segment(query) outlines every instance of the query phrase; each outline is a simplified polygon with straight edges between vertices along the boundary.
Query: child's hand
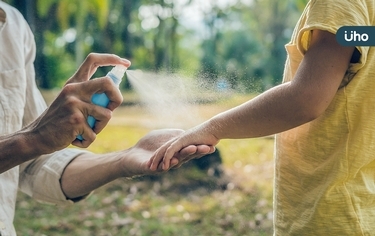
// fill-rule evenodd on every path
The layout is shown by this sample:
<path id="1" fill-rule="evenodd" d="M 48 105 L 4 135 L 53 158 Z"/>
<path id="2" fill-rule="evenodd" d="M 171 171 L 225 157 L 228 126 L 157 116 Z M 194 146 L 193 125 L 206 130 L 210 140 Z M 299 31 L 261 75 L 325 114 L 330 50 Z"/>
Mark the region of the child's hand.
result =
<path id="1" fill-rule="evenodd" d="M 197 159 L 209 154 L 215 152 L 215 146 L 201 145 L 191 145 L 189 146 L 184 148 L 174 155 L 170 162 L 170 168 L 178 168 L 185 163 L 193 159 Z M 158 169 L 162 169 L 163 162 L 161 162 L 161 164 Z"/>
<path id="2" fill-rule="evenodd" d="M 185 155 L 180 155 L 190 147 L 195 146 L 198 150 L 204 148 L 210 147 L 210 150 L 206 153 L 203 149 L 197 153 L 205 153 L 204 155 L 208 154 L 214 152 L 214 147 L 219 141 L 215 136 L 209 133 L 203 124 L 183 133 L 175 138 L 169 141 L 160 147 L 154 154 L 149 161 L 148 165 L 152 171 L 157 169 L 160 164 L 163 170 L 167 170 L 172 167 L 171 164 L 172 158 L 175 159 L 175 158 L 179 160 L 179 163 L 175 166 L 180 166 L 182 163 L 192 159 L 190 155 L 188 159 L 186 158 L 181 159 L 180 157 Z M 198 158 L 204 156 L 200 155 L 193 158 Z"/>

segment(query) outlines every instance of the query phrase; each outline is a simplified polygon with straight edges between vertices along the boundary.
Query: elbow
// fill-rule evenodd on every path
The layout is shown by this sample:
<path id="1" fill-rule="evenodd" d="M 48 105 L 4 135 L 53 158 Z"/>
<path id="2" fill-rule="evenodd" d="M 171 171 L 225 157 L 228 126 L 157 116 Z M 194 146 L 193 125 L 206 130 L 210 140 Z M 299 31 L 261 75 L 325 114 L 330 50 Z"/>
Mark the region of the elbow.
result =
<path id="1" fill-rule="evenodd" d="M 311 102 L 306 102 L 306 99 L 305 102 L 304 102 L 298 106 L 298 110 L 297 114 L 299 114 L 299 120 L 301 124 L 310 122 L 320 117 L 326 110 L 328 106 L 329 105 L 318 103 Z"/>
<path id="2" fill-rule="evenodd" d="M 304 124 L 305 123 L 310 122 L 316 119 L 321 116 L 323 112 L 317 111 L 306 111 L 301 120 L 302 120 Z"/>
<path id="3" fill-rule="evenodd" d="M 296 115 L 296 119 L 298 119 L 301 124 L 305 123 L 310 122 L 320 117 L 324 114 L 331 103 L 334 96 L 334 94 L 322 92 L 321 88 L 319 90 L 311 88 L 302 89 L 299 87 L 298 89 L 294 90 L 292 94 L 293 100 L 292 106 L 294 109 Z"/>

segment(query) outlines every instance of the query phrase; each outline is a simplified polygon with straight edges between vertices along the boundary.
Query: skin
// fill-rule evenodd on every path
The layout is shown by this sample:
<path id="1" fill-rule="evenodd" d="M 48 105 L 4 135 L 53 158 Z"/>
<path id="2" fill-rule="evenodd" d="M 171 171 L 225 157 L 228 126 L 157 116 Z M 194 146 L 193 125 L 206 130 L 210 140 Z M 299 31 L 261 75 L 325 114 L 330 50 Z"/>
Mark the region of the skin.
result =
<path id="1" fill-rule="evenodd" d="M 288 130 L 313 120 L 320 116 L 326 110 L 336 93 L 348 67 L 351 60 L 355 60 L 355 47 L 344 47 L 338 44 L 336 40 L 335 35 L 326 31 L 314 30 L 312 33 L 310 46 L 303 59 L 299 67 L 293 80 L 275 87 L 261 94 L 255 98 L 245 103 L 217 115 L 203 123 L 185 132 L 178 137 L 168 142 L 156 151 L 148 163 L 151 170 L 156 170 L 161 163 L 163 169 L 168 169 L 171 165 L 171 161 L 178 151 L 187 146 L 204 144 L 214 146 L 222 139 L 255 138 L 274 134 Z"/>
<path id="2" fill-rule="evenodd" d="M 83 154 L 74 159 L 66 168 L 62 176 L 61 181 L 62 190 L 68 198 L 73 199 L 77 197 L 82 196 L 99 187 L 118 178 L 125 177 L 132 177 L 149 174 L 155 174 L 155 171 L 150 170 L 147 165 L 148 161 L 156 150 L 162 146 L 166 142 L 183 133 L 183 130 L 167 129 L 152 131 L 137 142 L 135 146 L 123 151 L 105 154 Z M 176 154 L 176 158 L 171 159 L 171 166 L 178 167 L 188 160 L 201 157 L 206 154 L 214 152 L 214 147 L 210 147 L 205 145 L 190 145 Z M 163 171 L 160 166 L 157 171 Z"/>
<path id="3" fill-rule="evenodd" d="M 84 148 L 89 146 L 95 139 L 96 135 L 106 126 L 112 115 L 112 111 L 120 105 L 123 99 L 121 94 L 110 78 L 105 77 L 89 80 L 98 67 L 119 65 L 130 66 L 130 62 L 115 55 L 109 54 L 101 54 L 91 53 L 85 60 L 77 71 L 67 82 L 58 96 L 40 117 L 26 127 L 12 134 L 0 136 L 0 173 L 44 154 L 49 154 L 72 145 Z M 87 153 L 80 155 L 71 161 L 65 168 L 61 178 L 61 187 L 67 198 L 73 199 L 87 194 L 91 191 L 119 177 L 131 177 L 156 173 L 148 168 L 147 163 L 152 154 L 166 142 L 181 134 L 183 130 L 158 130 L 148 134 L 139 141 L 134 147 L 115 153 L 99 154 Z M 176 158 L 171 160 L 171 166 L 176 168 L 191 159 L 200 157 L 214 151 L 214 147 L 205 145 L 189 145 L 176 154 Z M 92 94 L 105 92 L 110 100 L 108 107 L 104 108 L 91 103 Z M 93 130 L 89 127 L 86 120 L 89 115 L 95 117 L 97 121 Z M 80 133 L 85 140 L 80 141 L 75 138 Z M 161 172 L 161 167 L 154 169 Z"/>
<path id="4" fill-rule="evenodd" d="M 0 160 L 1 164 L 0 169 L 0 173 L 29 160 L 33 159 L 43 154 L 48 154 L 67 147 L 72 144 L 78 147 L 88 147 L 95 140 L 96 134 L 100 132 L 108 122 L 111 117 L 113 110 L 121 104 L 122 100 L 122 96 L 117 87 L 115 87 L 111 79 L 106 77 L 89 80 L 99 66 L 108 66 L 123 65 L 129 68 L 130 62 L 115 55 L 109 54 L 97 54 L 93 53 L 88 55 L 85 60 L 77 71 L 67 82 L 58 96 L 42 115 L 29 125 L 19 131 L 9 135 L 0 136 Z M 91 104 L 91 95 L 100 92 L 105 92 L 110 100 L 109 106 L 105 108 Z M 98 121 L 93 131 L 87 124 L 86 118 L 89 115 L 93 115 Z M 82 142 L 76 139 L 77 134 L 82 134 L 84 139 Z"/>

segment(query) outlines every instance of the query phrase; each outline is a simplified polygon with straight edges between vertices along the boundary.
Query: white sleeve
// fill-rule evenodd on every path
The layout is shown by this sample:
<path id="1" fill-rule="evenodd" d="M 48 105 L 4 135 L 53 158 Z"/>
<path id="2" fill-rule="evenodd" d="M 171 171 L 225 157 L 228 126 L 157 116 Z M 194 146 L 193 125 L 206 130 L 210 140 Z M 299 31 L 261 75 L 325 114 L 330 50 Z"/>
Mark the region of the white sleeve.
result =
<path id="1" fill-rule="evenodd" d="M 60 182 L 61 176 L 66 166 L 76 157 L 87 152 L 77 149 L 68 148 L 48 155 L 44 155 L 38 158 L 23 164 L 20 167 L 19 187 L 21 191 L 27 194 L 37 200 L 43 202 L 55 204 L 62 204 L 73 203 L 73 201 L 67 199 L 62 190 Z"/>

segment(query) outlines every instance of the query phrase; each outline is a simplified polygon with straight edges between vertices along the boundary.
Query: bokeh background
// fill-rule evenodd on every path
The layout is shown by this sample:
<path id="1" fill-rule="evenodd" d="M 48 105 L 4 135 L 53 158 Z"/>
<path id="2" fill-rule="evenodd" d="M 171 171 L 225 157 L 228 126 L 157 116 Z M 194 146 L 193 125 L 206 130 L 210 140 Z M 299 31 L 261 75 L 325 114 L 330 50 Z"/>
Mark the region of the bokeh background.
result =
<path id="1" fill-rule="evenodd" d="M 213 82 L 224 80 L 234 87 L 241 86 L 248 88 L 250 82 L 260 84 L 262 90 L 280 82 L 285 58 L 284 45 L 289 39 L 295 24 L 307 0 L 208 0 L 204 1 L 194 0 L 160 0 L 156 1 L 118 0 L 8 0 L 9 3 L 17 7 L 25 16 L 32 28 L 38 48 L 36 64 L 38 81 L 41 88 L 48 89 L 61 86 L 83 60 L 90 51 L 99 52 L 114 53 L 127 58 L 133 62 L 132 68 L 146 70 L 172 72 L 204 77 Z"/>
<path id="2" fill-rule="evenodd" d="M 307 0 L 153 0 L 8 0 L 7 2 L 19 9 L 29 23 L 34 34 L 37 47 L 36 61 L 37 83 L 48 104 L 52 101 L 63 85 L 90 52 L 113 53 L 132 61 L 131 69 L 147 72 L 146 81 L 163 75 L 174 85 L 183 78 L 188 78 L 190 87 L 204 84 L 205 92 L 187 92 L 189 96 L 186 107 L 196 115 L 188 122 L 173 124 L 177 128 L 186 129 L 218 113 L 248 100 L 265 90 L 281 82 L 286 55 L 284 46 L 288 41 Z M 202 235 L 272 235 L 273 136 L 249 140 L 222 140 L 218 146 L 220 153 L 208 160 L 208 167 L 203 168 L 194 162 L 182 168 L 159 176 L 117 180 L 97 190 L 84 201 L 71 206 L 55 206 L 38 203 L 20 192 L 15 223 L 18 235 Z M 141 91 L 126 79 L 120 86 L 124 96 L 124 104 L 114 112 L 114 117 L 89 150 L 96 152 L 116 151 L 131 147 L 144 135 L 153 129 L 170 127 L 173 123 L 162 123 L 144 99 Z M 100 68 L 94 76 L 103 76 L 110 68 Z M 160 108 L 166 104 L 156 104 Z M 165 87 L 167 83 L 158 83 Z"/>

